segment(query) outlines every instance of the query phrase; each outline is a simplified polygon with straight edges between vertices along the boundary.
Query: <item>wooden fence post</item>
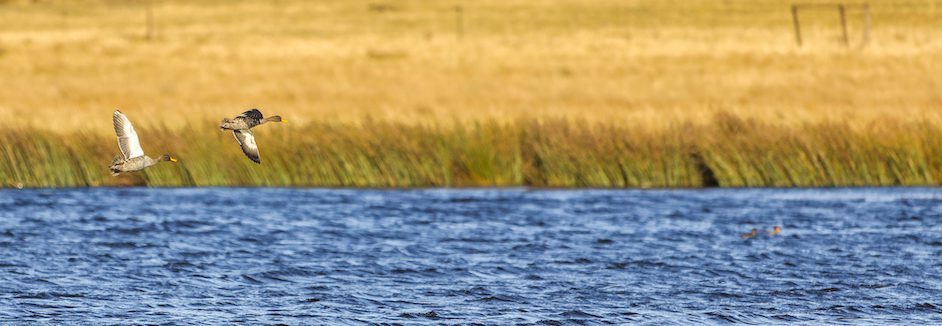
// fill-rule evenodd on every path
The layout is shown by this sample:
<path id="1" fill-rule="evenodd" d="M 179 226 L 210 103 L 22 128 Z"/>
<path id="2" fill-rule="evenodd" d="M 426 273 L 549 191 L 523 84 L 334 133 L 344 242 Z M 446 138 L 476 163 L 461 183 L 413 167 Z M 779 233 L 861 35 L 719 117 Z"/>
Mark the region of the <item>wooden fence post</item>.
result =
<path id="1" fill-rule="evenodd" d="M 463 7 L 459 5 L 455 7 L 455 20 L 456 18 L 455 25 L 456 40 L 461 41 L 463 38 Z"/>
<path id="2" fill-rule="evenodd" d="M 866 45 L 869 44 L 870 38 L 871 18 L 870 7 L 868 2 L 863 5 L 864 13 L 864 19 L 863 40 L 862 45 Z"/>
<path id="3" fill-rule="evenodd" d="M 802 40 L 800 27 L 799 16 L 799 9 L 797 4 L 793 4 L 791 7 L 792 19 L 793 17 L 794 30 L 797 44 L 800 48 L 802 45 Z"/>
<path id="4" fill-rule="evenodd" d="M 145 0 L 146 20 L 146 40 L 151 41 L 154 37 L 154 18 L 152 6 L 152 0 Z"/>
<path id="5" fill-rule="evenodd" d="M 846 14 L 845 5 L 842 3 L 838 5 L 838 9 L 840 17 L 842 29 L 843 41 L 845 45 L 845 46 L 849 46 L 849 42 L 847 25 L 846 20 Z"/>

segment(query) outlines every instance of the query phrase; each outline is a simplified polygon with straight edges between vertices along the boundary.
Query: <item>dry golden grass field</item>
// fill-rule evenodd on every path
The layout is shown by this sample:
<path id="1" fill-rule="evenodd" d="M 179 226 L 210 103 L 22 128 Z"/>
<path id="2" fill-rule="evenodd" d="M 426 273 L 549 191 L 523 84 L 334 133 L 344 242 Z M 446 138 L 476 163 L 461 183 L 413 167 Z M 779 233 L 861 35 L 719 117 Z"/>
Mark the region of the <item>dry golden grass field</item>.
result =
<path id="1" fill-rule="evenodd" d="M 837 8 L 800 11 L 804 45 L 796 46 L 789 1 L 715 0 L 658 0 L 304 1 L 300 0 L 26 1 L 0 0 L 0 186 L 203 185 L 384 186 L 484 186 L 495 185 L 637 187 L 893 185 L 938 185 L 942 176 L 942 1 L 878 0 L 870 4 L 872 27 L 869 44 L 863 45 L 864 12 L 852 7 L 847 12 L 849 46 L 843 45 Z M 156 166 L 147 172 L 112 178 L 106 167 L 117 150 L 109 115 L 118 107 L 134 121 L 148 154 L 173 153 L 181 163 Z M 265 125 L 256 130 L 264 164 L 256 165 L 243 157 L 231 136 L 214 128 L 220 119 L 253 107 L 289 118 L 289 124 Z"/>

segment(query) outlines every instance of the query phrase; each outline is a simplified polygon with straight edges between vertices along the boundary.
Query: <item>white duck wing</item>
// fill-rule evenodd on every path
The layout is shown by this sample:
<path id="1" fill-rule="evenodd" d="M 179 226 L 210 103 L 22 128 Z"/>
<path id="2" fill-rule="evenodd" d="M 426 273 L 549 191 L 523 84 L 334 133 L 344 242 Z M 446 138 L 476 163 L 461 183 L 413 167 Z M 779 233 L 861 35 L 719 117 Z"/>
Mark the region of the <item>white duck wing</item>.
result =
<path id="1" fill-rule="evenodd" d="M 236 139 L 241 147 L 245 155 L 250 159 L 256 163 L 260 164 L 259 153 L 257 145 L 253 133 L 249 130 L 232 130 L 233 134 Z"/>
<path id="2" fill-rule="evenodd" d="M 115 132 L 117 136 L 119 148 L 125 159 L 135 158 L 144 155 L 144 151 L 141 147 L 138 136 L 131 123 L 127 117 L 122 113 L 120 111 L 116 110 L 113 115 L 113 121 Z"/>

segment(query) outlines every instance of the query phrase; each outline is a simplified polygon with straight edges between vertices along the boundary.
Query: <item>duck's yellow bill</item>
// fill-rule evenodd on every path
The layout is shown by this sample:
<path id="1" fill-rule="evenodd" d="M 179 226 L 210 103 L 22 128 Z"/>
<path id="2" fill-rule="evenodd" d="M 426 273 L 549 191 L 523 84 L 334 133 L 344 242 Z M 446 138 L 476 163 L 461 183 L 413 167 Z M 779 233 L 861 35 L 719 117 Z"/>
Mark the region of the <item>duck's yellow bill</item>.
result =
<path id="1" fill-rule="evenodd" d="M 170 160 L 172 162 L 176 162 L 179 161 L 175 158 L 171 157 Z"/>
<path id="2" fill-rule="evenodd" d="M 285 123 L 289 120 L 282 118 L 281 122 L 284 123 Z"/>

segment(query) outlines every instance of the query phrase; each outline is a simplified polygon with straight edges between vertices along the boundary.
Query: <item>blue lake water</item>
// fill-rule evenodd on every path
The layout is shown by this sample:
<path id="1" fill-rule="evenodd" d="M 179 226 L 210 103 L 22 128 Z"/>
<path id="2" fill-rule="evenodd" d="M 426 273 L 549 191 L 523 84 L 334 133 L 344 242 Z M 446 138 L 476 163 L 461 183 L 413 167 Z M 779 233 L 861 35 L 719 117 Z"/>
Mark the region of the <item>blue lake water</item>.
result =
<path id="1" fill-rule="evenodd" d="M 403 322 L 408 323 L 665 323 L 749 323 L 834 322 L 859 323 L 942 323 L 942 189 L 655 190 L 544 190 L 510 189 L 439 190 L 219 189 L 0 190 L 0 322 L 95 323 L 273 323 L 298 324 Z M 743 240 L 739 235 L 752 229 L 769 230 L 775 225 L 783 226 L 782 234 Z"/>

